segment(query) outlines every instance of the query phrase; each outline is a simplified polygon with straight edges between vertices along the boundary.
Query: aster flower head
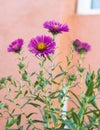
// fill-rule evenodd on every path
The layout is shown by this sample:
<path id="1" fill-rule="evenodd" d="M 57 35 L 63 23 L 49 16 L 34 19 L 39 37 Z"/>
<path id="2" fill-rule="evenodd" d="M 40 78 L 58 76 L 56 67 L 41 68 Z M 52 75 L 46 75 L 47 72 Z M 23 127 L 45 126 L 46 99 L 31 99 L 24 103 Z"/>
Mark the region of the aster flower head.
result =
<path id="1" fill-rule="evenodd" d="M 24 42 L 23 39 L 20 38 L 12 42 L 11 43 L 8 47 L 8 49 L 7 47 L 8 52 L 14 52 L 18 53 L 21 49 Z"/>
<path id="2" fill-rule="evenodd" d="M 84 42 L 79 41 L 81 40 L 76 39 L 73 43 L 73 45 L 75 49 L 75 51 L 76 51 L 80 54 L 86 53 L 87 52 L 91 50 L 91 47 L 88 43 Z"/>
<path id="3" fill-rule="evenodd" d="M 51 32 L 52 34 L 56 34 L 64 32 L 68 32 L 69 30 L 68 25 L 59 23 L 60 22 L 52 21 L 46 21 L 46 23 L 45 21 L 43 25 L 44 27 L 44 28 L 48 29 L 50 33 Z"/>
<path id="4" fill-rule="evenodd" d="M 54 54 L 56 44 L 52 38 L 48 36 L 45 36 L 41 35 L 43 36 L 38 36 L 34 38 L 32 38 L 28 46 L 30 52 L 34 53 L 36 55 L 44 57 L 48 56 L 50 54 Z"/>
<path id="5" fill-rule="evenodd" d="M 79 48 L 77 47 L 81 46 L 81 41 L 77 39 L 73 42 L 73 46 L 76 48 Z"/>

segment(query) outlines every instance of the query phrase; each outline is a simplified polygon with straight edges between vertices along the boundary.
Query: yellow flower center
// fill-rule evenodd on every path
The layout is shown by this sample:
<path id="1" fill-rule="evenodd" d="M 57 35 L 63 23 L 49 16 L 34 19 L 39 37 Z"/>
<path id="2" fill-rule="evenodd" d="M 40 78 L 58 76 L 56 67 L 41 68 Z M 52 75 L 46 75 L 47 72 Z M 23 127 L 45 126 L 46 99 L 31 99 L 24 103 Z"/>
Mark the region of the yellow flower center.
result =
<path id="1" fill-rule="evenodd" d="M 46 47 L 45 43 L 41 43 L 43 42 L 39 43 L 37 46 L 37 48 L 39 51 L 43 51 L 47 48 Z"/>
<path id="2" fill-rule="evenodd" d="M 56 23 L 54 26 L 55 30 L 56 29 L 59 27 Z"/>

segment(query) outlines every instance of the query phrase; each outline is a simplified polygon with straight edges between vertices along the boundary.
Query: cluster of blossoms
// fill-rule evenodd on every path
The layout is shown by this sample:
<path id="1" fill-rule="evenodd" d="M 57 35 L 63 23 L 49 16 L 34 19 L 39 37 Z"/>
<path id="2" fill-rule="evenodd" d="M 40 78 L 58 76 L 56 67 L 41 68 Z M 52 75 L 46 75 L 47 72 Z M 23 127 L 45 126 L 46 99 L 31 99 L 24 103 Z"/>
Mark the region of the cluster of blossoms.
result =
<path id="1" fill-rule="evenodd" d="M 76 39 L 73 43 L 73 45 L 76 51 L 80 54 L 85 53 L 91 50 L 91 47 L 88 43 L 84 42 L 79 41 L 81 40 Z"/>
<path id="2" fill-rule="evenodd" d="M 31 39 L 28 45 L 29 51 L 35 54 L 36 55 L 40 56 L 45 57 L 51 54 L 54 54 L 55 49 L 56 45 L 56 44 L 53 38 L 49 36 L 41 35 L 43 36 L 38 36 L 34 38 Z M 43 27 L 47 29 L 48 29 L 49 32 L 52 33 L 53 36 L 63 32 L 68 32 L 69 30 L 68 26 L 66 24 L 62 24 L 58 22 L 54 21 L 46 21 L 45 23 L 44 21 Z M 87 43 L 81 42 L 80 40 L 76 39 L 73 43 L 73 45 L 76 51 L 80 54 L 90 51 L 91 46 Z M 18 39 L 14 41 L 9 45 L 8 50 L 8 52 L 19 52 L 21 49 L 24 42 L 24 40 L 22 39 Z"/>

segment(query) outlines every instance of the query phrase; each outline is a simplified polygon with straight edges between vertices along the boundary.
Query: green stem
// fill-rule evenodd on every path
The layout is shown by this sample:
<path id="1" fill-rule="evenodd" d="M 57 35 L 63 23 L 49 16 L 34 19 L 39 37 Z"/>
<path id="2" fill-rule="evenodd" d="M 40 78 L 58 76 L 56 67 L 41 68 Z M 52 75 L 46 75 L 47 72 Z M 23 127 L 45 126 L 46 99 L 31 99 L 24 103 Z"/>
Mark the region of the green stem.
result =
<path id="1" fill-rule="evenodd" d="M 36 130 L 40 130 L 38 128 L 37 129 L 35 125 L 29 117 L 28 119 L 26 113 L 25 113 L 23 108 L 21 107 L 22 105 L 22 93 L 23 81 L 23 77 L 22 77 L 25 69 L 24 60 L 24 56 L 23 58 L 22 53 L 20 50 L 19 55 L 19 69 L 20 83 L 19 91 L 20 95 L 20 108 L 21 112 L 32 125 Z"/>
<path id="2" fill-rule="evenodd" d="M 83 62 L 84 58 L 84 54 L 82 54 L 80 55 L 80 59 L 79 59 L 77 68 L 78 68 L 80 79 L 80 84 L 79 84 L 81 91 L 81 95 L 82 97 L 83 90 L 82 86 L 83 87 L 82 83 L 83 79 L 83 75 L 84 69 L 82 73 L 81 70 L 82 69 L 84 68 L 81 68 L 81 66 Z"/>
<path id="3" fill-rule="evenodd" d="M 86 113 L 88 103 L 87 100 L 82 108 L 82 112 L 80 118 L 80 124 L 77 128 L 77 130 L 81 130 L 83 124 L 84 116 L 85 112 Z"/>
<path id="4" fill-rule="evenodd" d="M 45 76 L 44 67 L 45 59 L 43 57 L 41 60 L 41 67 L 42 71 L 41 69 L 42 73 L 42 77 L 39 78 L 41 78 L 43 83 L 42 82 L 43 87 L 42 85 L 43 89 L 43 93 L 45 98 L 45 102 L 44 113 L 44 117 L 47 119 L 43 121 L 47 123 L 45 124 L 44 125 L 44 129 L 49 127 L 49 118 L 47 114 L 48 114 L 48 97 L 45 83 L 45 78 L 44 74 Z"/>
<path id="5" fill-rule="evenodd" d="M 24 117 L 28 117 L 27 116 L 24 111 L 20 104 L 18 105 L 17 106 L 18 102 L 17 104 L 16 100 L 14 100 L 14 99 L 9 90 L 9 89 L 8 85 L 6 85 L 8 93 L 8 94 L 10 98 L 13 102 L 15 105 L 16 106 L 20 108 L 18 109 L 20 109 L 22 114 L 26 116 Z M 30 121 L 30 122 L 34 128 L 36 128 L 36 129 L 37 130 L 39 130 L 35 127 L 35 126 L 33 122 L 32 122 L 30 118 L 25 118 L 29 121 Z M 11 114 L 10 109 L 8 112 Z M 19 128 L 21 127 L 19 126 L 18 126 Z"/>
<path id="6" fill-rule="evenodd" d="M 51 62 L 51 81 L 53 80 L 53 78 L 54 66 L 55 65 L 54 62 L 54 56 L 52 54 L 51 60 L 52 64 Z M 52 35 L 54 42 L 56 38 L 56 34 L 52 34 Z M 53 87 L 52 81 L 51 83 L 51 93 L 53 91 Z"/>
<path id="7" fill-rule="evenodd" d="M 52 34 L 54 41 L 56 37 L 56 34 Z"/>
<path id="8" fill-rule="evenodd" d="M 53 76 L 54 68 L 54 59 L 52 55 L 52 59 L 51 68 L 51 81 L 53 80 Z M 51 82 L 51 93 L 53 90 L 53 83 Z"/>
<path id="9" fill-rule="evenodd" d="M 24 66 L 23 61 L 22 52 L 20 50 L 19 55 L 19 70 L 20 82 L 20 86 L 19 91 L 22 93 L 23 80 L 22 78 L 23 70 L 23 64 Z M 22 64 L 22 69 L 21 67 Z"/>
<path id="10" fill-rule="evenodd" d="M 70 65 L 73 59 L 74 49 L 74 47 L 72 46 L 69 59 L 67 58 L 69 57 L 66 57 L 67 61 L 67 65 L 65 73 L 62 77 L 62 79 L 60 81 L 59 85 L 60 87 L 63 83 L 65 79 L 69 69 L 70 69 Z M 58 87 L 58 89 L 59 89 L 59 88 Z"/>

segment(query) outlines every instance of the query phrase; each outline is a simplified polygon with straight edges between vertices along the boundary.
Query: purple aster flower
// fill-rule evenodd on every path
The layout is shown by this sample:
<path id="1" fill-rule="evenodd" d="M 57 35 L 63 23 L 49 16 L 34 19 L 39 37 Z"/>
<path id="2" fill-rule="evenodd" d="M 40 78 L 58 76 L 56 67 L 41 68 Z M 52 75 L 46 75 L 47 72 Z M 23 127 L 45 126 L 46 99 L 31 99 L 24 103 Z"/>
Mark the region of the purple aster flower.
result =
<path id="1" fill-rule="evenodd" d="M 82 51 L 87 52 L 91 50 L 91 47 L 88 43 L 82 42 L 81 47 L 80 47 Z"/>
<path id="2" fill-rule="evenodd" d="M 73 42 L 73 46 L 76 48 L 80 46 L 81 46 L 81 41 L 77 39 Z"/>
<path id="3" fill-rule="evenodd" d="M 50 33 L 51 32 L 52 34 L 56 34 L 64 32 L 68 32 L 69 30 L 68 26 L 65 24 L 64 25 L 58 22 L 54 21 L 46 21 L 46 23 L 45 21 L 43 25 L 44 27 L 44 28 L 48 29 Z"/>
<path id="4" fill-rule="evenodd" d="M 19 52 L 21 49 L 24 42 L 23 39 L 18 39 L 12 42 L 11 43 L 8 47 L 8 49 L 7 47 L 8 52 Z"/>
<path id="5" fill-rule="evenodd" d="M 79 41 L 81 40 L 76 39 L 73 43 L 73 45 L 75 49 L 75 51 L 76 51 L 80 54 L 86 53 L 87 52 L 91 50 L 91 47 L 88 43 L 84 42 Z"/>
<path id="6" fill-rule="evenodd" d="M 45 36 L 41 35 L 43 36 L 38 36 L 34 38 L 32 38 L 28 46 L 30 52 L 34 53 L 36 55 L 40 56 L 45 57 L 50 54 L 54 54 L 56 44 L 52 38 L 48 36 Z"/>

